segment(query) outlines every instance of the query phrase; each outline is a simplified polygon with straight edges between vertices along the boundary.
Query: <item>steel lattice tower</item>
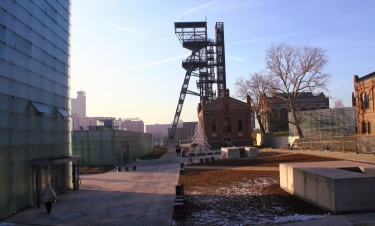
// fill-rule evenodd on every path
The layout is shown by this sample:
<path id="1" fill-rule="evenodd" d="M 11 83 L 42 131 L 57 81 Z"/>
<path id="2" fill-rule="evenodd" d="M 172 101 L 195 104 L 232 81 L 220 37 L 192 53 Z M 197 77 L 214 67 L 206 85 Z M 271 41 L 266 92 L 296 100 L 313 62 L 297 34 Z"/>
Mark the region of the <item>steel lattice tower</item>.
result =
<path id="1" fill-rule="evenodd" d="M 186 71 L 175 114 L 170 135 L 170 139 L 174 139 L 175 133 L 186 95 L 189 94 L 200 96 L 200 102 L 210 102 L 216 98 L 216 91 L 213 90 L 213 84 L 217 82 L 217 91 L 219 97 L 224 95 L 224 91 L 226 88 L 225 65 L 224 36 L 224 27 L 222 22 L 217 22 L 215 28 L 216 41 L 215 42 L 207 37 L 207 22 L 175 22 L 175 33 L 184 48 L 191 50 L 191 55 L 186 58 L 182 63 L 182 66 Z M 191 76 L 195 76 L 198 77 L 197 86 L 199 93 L 188 90 L 189 81 Z M 215 66 L 216 70 L 217 78 L 215 78 Z"/>

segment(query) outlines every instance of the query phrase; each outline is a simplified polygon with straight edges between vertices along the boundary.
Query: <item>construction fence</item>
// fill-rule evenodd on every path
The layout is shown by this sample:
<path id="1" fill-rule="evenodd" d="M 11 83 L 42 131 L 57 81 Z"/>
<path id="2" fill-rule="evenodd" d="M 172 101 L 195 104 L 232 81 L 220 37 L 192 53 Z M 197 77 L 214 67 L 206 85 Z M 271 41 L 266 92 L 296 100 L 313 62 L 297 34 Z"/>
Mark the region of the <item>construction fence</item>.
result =
<path id="1" fill-rule="evenodd" d="M 316 137 L 318 138 L 311 137 L 303 138 L 299 138 L 295 140 L 292 147 L 298 149 L 321 150 L 339 151 L 344 152 L 367 153 L 375 153 L 375 136 L 329 136 L 327 137 Z"/>
<path id="2" fill-rule="evenodd" d="M 319 137 L 346 136 L 354 135 L 356 132 L 355 107 L 343 107 L 345 108 L 326 109 L 303 111 L 298 112 L 300 119 L 300 127 L 302 131 L 304 137 Z M 298 136 L 297 130 L 293 124 L 289 124 L 289 136 Z M 288 113 L 289 121 L 293 121 L 291 114 L 292 113 Z M 332 142 L 340 140 L 339 137 L 332 140 Z M 319 141 L 314 141 L 315 144 Z"/>

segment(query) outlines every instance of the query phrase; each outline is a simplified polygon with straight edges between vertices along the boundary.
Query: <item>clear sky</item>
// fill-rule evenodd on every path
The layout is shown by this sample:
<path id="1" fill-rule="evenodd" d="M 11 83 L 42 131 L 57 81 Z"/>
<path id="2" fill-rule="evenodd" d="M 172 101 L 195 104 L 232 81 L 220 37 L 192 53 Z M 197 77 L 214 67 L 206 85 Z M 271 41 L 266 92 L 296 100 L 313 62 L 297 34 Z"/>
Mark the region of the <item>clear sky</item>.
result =
<path id="1" fill-rule="evenodd" d="M 251 73 L 259 71 L 265 67 L 265 52 L 271 45 L 284 42 L 289 44 L 300 45 L 308 44 L 326 50 L 329 61 L 325 71 L 332 75 L 329 87 L 330 104 L 332 108 L 335 99 L 341 99 L 346 107 L 351 106 L 351 95 L 353 91 L 353 75 L 361 77 L 375 71 L 375 1 L 371 0 L 219 0 L 208 1 L 188 0 L 183 1 L 163 0 L 73 0 L 71 6 L 71 94 L 74 99 L 78 90 L 86 91 L 88 116 L 104 116 L 120 118 L 141 118 L 145 124 L 172 124 L 181 88 L 186 71 L 181 66 L 181 61 L 190 55 L 190 51 L 182 47 L 174 32 L 174 22 L 207 21 L 208 37 L 214 39 L 215 22 L 224 22 L 227 85 L 233 98 L 235 93 L 234 84 L 236 79 L 242 76 L 246 77 Z M 186 122 L 197 121 L 196 108 L 200 98 L 187 94 L 180 119 Z M 197 92 L 195 77 L 190 77 L 189 90 Z"/>

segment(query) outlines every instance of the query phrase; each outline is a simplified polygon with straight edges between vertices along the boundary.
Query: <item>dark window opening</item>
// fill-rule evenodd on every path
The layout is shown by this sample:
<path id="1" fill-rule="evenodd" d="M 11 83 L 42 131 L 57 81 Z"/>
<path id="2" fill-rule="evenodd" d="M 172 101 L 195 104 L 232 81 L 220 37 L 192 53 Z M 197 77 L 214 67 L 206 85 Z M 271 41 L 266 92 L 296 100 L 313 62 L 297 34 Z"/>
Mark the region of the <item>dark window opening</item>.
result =
<path id="1" fill-rule="evenodd" d="M 231 132 L 231 121 L 230 117 L 226 116 L 225 116 L 223 120 L 223 132 Z"/>
<path id="2" fill-rule="evenodd" d="M 239 119 L 238 122 L 238 131 L 243 131 L 243 124 L 242 119 Z"/>
<path id="3" fill-rule="evenodd" d="M 366 123 L 364 122 L 362 122 L 362 133 L 365 134 L 366 132 Z"/>
<path id="4" fill-rule="evenodd" d="M 216 120 L 212 120 L 211 123 L 211 132 L 216 132 Z"/>
<path id="5" fill-rule="evenodd" d="M 368 134 L 371 134 L 371 122 L 368 122 L 368 129 L 367 127 Z"/>

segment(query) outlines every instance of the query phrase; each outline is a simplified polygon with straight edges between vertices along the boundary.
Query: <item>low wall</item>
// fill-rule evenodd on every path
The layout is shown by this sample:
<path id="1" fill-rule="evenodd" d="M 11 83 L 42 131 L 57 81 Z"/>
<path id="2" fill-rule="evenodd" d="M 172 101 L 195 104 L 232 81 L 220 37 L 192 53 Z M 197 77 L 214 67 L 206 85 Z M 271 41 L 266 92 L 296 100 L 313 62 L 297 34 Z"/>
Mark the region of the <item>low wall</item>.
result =
<path id="1" fill-rule="evenodd" d="M 298 137 L 299 136 L 274 136 L 274 134 L 272 133 L 264 133 L 266 134 L 257 133 L 256 136 L 256 141 L 257 146 L 271 147 L 284 148 L 289 148 L 289 144 L 293 144 L 294 142 Z"/>
<path id="2" fill-rule="evenodd" d="M 375 167 L 374 165 L 357 162 L 345 161 L 333 161 L 331 162 L 292 163 L 280 164 L 280 187 L 286 191 L 333 213 L 345 213 L 366 212 L 375 211 Z"/>

